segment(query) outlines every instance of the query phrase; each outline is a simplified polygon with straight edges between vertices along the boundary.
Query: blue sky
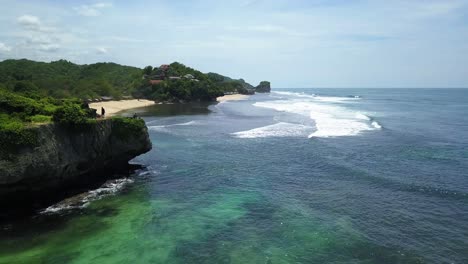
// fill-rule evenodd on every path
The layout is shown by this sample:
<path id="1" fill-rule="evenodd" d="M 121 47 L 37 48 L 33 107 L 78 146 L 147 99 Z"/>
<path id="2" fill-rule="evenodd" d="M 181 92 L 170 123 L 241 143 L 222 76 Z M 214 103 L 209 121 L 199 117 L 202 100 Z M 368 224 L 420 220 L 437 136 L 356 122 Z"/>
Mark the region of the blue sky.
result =
<path id="1" fill-rule="evenodd" d="M 0 60 L 11 58 L 26 58 L 44 61 L 66 59 L 81 64 L 108 61 L 141 67 L 178 61 L 206 72 L 212 71 L 238 78 L 243 78 L 254 84 L 262 80 L 270 80 L 275 87 L 468 87 L 468 0 L 394 0 L 390 1 L 352 0 L 248 0 L 231 1 L 197 0 L 109 1 L 61 1 L 57 0 L 39 1 L 10 1 L 0 0 L 1 11 L 0 22 Z"/>

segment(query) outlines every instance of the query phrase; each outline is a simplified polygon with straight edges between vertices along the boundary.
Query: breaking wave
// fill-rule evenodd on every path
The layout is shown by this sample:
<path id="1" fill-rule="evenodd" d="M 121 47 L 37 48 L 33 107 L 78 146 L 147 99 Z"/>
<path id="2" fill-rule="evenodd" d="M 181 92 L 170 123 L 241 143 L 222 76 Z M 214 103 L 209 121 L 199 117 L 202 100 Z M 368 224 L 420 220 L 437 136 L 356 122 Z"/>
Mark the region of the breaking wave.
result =
<path id="1" fill-rule="evenodd" d="M 168 128 L 180 126 L 189 126 L 198 124 L 198 122 L 193 120 L 188 122 L 182 123 L 172 124 L 166 125 L 148 126 L 149 131 L 150 130 L 159 131 L 164 130 Z M 148 124 L 150 124 L 149 122 Z"/>
<path id="2" fill-rule="evenodd" d="M 304 116 L 309 117 L 315 121 L 315 126 L 316 130 L 308 135 L 309 138 L 318 137 L 328 137 L 351 136 L 357 135 L 362 132 L 382 129 L 381 125 L 370 117 L 362 113 L 354 111 L 344 106 L 342 103 L 361 100 L 360 96 L 338 97 L 327 97 L 290 92 L 274 92 L 288 97 L 281 100 L 276 100 L 260 102 L 255 103 L 253 106 L 271 109 L 282 112 L 298 114 Z M 252 130 L 248 134 L 252 135 L 262 131 L 264 135 L 266 127 Z M 284 132 L 278 131 L 274 133 L 280 134 Z M 245 132 L 237 132 L 240 133 L 247 133 Z"/>
<path id="3" fill-rule="evenodd" d="M 122 190 L 126 186 L 134 182 L 132 179 L 126 178 L 122 179 L 110 180 L 104 183 L 100 188 L 76 195 L 66 199 L 58 203 L 48 207 L 40 211 L 39 213 L 44 214 L 54 214 L 72 210 L 82 209 L 88 206 L 92 202 L 103 198 L 107 196 L 112 195 Z"/>
<path id="4" fill-rule="evenodd" d="M 342 103 L 355 101 L 361 99 L 361 97 L 352 95 L 344 97 L 330 96 L 323 96 L 314 94 L 310 94 L 294 92 L 274 91 L 276 92 L 272 92 L 273 94 L 292 97 L 293 98 L 308 98 L 318 102 L 319 102 Z"/>
<path id="5" fill-rule="evenodd" d="M 276 137 L 290 137 L 305 136 L 309 133 L 314 129 L 313 127 L 297 124 L 282 122 L 280 122 L 275 124 L 244 131 L 234 133 L 230 134 L 238 138 L 255 138 Z"/>

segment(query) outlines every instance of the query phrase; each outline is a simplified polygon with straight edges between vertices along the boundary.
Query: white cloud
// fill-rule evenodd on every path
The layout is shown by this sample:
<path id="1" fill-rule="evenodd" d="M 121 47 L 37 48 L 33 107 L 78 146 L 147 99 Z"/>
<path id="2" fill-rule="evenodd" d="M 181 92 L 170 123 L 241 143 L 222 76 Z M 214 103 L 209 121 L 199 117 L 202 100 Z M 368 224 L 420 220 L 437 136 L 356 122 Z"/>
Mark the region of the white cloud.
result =
<path id="1" fill-rule="evenodd" d="M 43 34 L 39 35 L 26 35 L 25 38 L 26 43 L 31 44 L 40 44 L 42 45 L 47 44 L 45 45 L 50 44 L 54 43 L 59 42 L 59 39 L 56 37 Z"/>
<path id="2" fill-rule="evenodd" d="M 35 52 L 42 52 L 53 53 L 59 51 L 66 40 L 70 38 L 70 34 L 62 32 L 56 28 L 50 27 L 44 24 L 38 16 L 30 15 L 22 15 L 16 19 L 17 23 L 21 26 L 23 30 L 15 34 L 22 40 L 18 44 L 19 50 L 27 50 Z"/>
<path id="3" fill-rule="evenodd" d="M 18 16 L 17 20 L 20 25 L 27 29 L 33 30 L 37 30 L 40 29 L 42 24 L 39 18 L 35 16 L 29 15 L 23 15 L 19 17 Z"/>
<path id="4" fill-rule="evenodd" d="M 96 8 L 101 8 L 112 7 L 112 4 L 110 3 L 97 3 L 93 5 L 92 6 Z"/>
<path id="5" fill-rule="evenodd" d="M 56 44 L 40 44 L 38 48 L 39 50 L 47 52 L 55 52 L 59 50 L 60 49 L 60 45 Z"/>
<path id="6" fill-rule="evenodd" d="M 19 24 L 25 29 L 31 31 L 50 32 L 55 31 L 55 28 L 43 26 L 45 25 L 42 22 L 39 17 L 31 15 L 23 15 L 17 18 L 18 25 Z"/>
<path id="7" fill-rule="evenodd" d="M 4 53 L 9 52 L 13 49 L 12 48 L 1 42 L 0 43 L 0 52 Z"/>
<path id="8" fill-rule="evenodd" d="M 104 47 L 100 47 L 96 49 L 97 53 L 100 54 L 106 54 L 108 53 L 108 49 Z"/>
<path id="9" fill-rule="evenodd" d="M 102 9 L 112 7 L 112 5 L 111 3 L 107 3 L 101 2 L 102 3 L 97 3 L 90 5 L 82 5 L 78 7 L 75 7 L 74 10 L 80 15 L 90 17 L 94 17 L 99 16 L 103 13 L 101 11 Z"/>

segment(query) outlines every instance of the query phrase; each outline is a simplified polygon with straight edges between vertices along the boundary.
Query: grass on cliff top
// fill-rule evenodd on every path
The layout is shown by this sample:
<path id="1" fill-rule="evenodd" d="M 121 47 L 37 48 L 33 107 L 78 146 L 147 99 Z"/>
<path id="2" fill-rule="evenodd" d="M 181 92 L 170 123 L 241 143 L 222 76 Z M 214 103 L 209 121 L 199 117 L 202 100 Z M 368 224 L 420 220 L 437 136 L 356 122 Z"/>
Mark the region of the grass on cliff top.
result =
<path id="1" fill-rule="evenodd" d="M 19 146 L 35 145 L 37 143 L 36 132 L 33 128 L 38 124 L 48 123 L 52 121 L 62 124 L 71 125 L 86 122 L 89 118 L 93 118 L 93 114 L 91 110 L 85 109 L 80 100 L 74 99 L 61 100 L 48 97 L 45 98 L 33 93 L 19 93 L 10 91 L 0 86 L 0 144 L 4 147 L 1 149 L 14 149 Z"/>
<path id="2" fill-rule="evenodd" d="M 113 129 L 117 136 L 122 139 L 126 140 L 130 138 L 135 135 L 138 135 L 146 126 L 146 125 L 143 119 L 137 118 L 131 118 L 121 117 L 115 116 L 117 117 L 112 117 L 113 123 Z"/>
<path id="3" fill-rule="evenodd" d="M 34 128 L 41 124 L 53 122 L 67 128 L 74 129 L 85 129 L 91 124 L 96 123 L 96 111 L 90 108 L 79 99 L 58 99 L 47 97 L 44 98 L 37 94 L 12 92 L 0 86 L 0 145 L 3 146 L 3 152 L 9 153 L 22 146 L 33 146 L 37 144 L 37 130 Z M 129 139 L 132 135 L 140 133 L 145 126 L 144 120 L 119 117 L 112 118 L 115 131 L 117 136 L 123 139 Z"/>

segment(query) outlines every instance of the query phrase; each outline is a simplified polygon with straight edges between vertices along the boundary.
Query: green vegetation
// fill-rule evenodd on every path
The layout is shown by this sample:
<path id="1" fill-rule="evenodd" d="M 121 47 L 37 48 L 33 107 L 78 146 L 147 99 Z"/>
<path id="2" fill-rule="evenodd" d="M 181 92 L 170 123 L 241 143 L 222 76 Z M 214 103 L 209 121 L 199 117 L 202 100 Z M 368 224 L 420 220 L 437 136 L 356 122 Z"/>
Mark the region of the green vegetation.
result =
<path id="1" fill-rule="evenodd" d="M 271 91 L 271 87 L 270 82 L 266 81 L 263 81 L 255 88 L 256 92 L 263 93 L 269 93 Z"/>
<path id="2" fill-rule="evenodd" d="M 211 101 L 226 93 L 236 93 L 249 94 L 254 93 L 254 87 L 241 79 L 237 80 L 215 73 L 206 74 L 177 62 L 161 67 L 148 66 L 143 69 L 111 63 L 99 63 L 87 65 L 78 65 L 65 60 L 61 60 L 48 63 L 23 59 L 21 60 L 7 60 L 0 62 L 0 84 L 8 91 L 19 94 L 32 99 L 38 99 L 46 97 L 50 97 L 58 99 L 73 98 L 86 99 L 84 100 L 98 99 L 105 96 L 119 99 L 127 97 L 144 98 L 159 101 L 182 102 L 195 101 Z"/>
<path id="3" fill-rule="evenodd" d="M 151 84 L 148 79 L 142 80 L 140 85 L 133 94 L 136 98 L 145 98 L 157 101 L 166 101 L 175 102 L 182 101 L 186 102 L 191 101 L 211 101 L 224 94 L 224 90 L 207 76 L 201 72 L 176 62 L 169 65 L 167 71 L 165 71 L 160 68 L 153 68 L 150 66 L 145 67 L 143 73 L 150 76 L 157 76 L 162 81 L 157 84 Z M 188 74 L 191 78 L 185 78 Z"/>
<path id="4" fill-rule="evenodd" d="M 111 96 L 117 99 L 126 96 L 130 96 L 132 92 L 139 84 L 142 76 L 140 69 L 134 67 L 124 66 L 113 63 L 99 63 L 88 65 L 78 65 L 65 60 L 61 60 L 49 63 L 41 62 L 37 62 L 24 59 L 20 60 L 7 60 L 0 62 L 0 81 L 8 90 L 23 94 L 42 97 L 49 96 L 56 98 L 68 98 L 73 97 L 83 99 L 90 99 L 99 98 L 102 96 Z"/>
<path id="5" fill-rule="evenodd" d="M 31 117 L 31 122 L 36 123 L 48 123 L 52 121 L 52 117 L 50 116 L 40 115 L 36 115 Z"/>
<path id="6" fill-rule="evenodd" d="M 112 117 L 113 123 L 113 130 L 118 137 L 125 140 L 129 139 L 132 135 L 139 134 L 146 126 L 146 125 L 143 119 L 137 118 Z"/>
<path id="7" fill-rule="evenodd" d="M 237 92 L 243 94 L 251 94 L 253 91 L 254 87 L 242 79 L 237 80 L 215 73 L 209 73 L 207 74 L 206 74 L 208 78 L 219 86 L 220 86 L 223 91 L 228 92 Z"/>
<path id="8" fill-rule="evenodd" d="M 92 112 L 88 111 L 78 104 L 68 102 L 61 106 L 57 108 L 53 114 L 53 118 L 52 119 L 54 122 L 64 126 L 71 127 L 78 127 L 83 126 L 89 123 L 89 119 L 93 117 Z"/>
<path id="9" fill-rule="evenodd" d="M 0 157 L 9 152 L 20 146 L 35 145 L 37 142 L 37 138 L 36 131 L 32 128 L 27 128 L 24 122 L 18 118 L 12 117 L 4 113 L 0 113 L 0 145 L 2 146 L 0 149 Z"/>
<path id="10" fill-rule="evenodd" d="M 221 89 L 208 81 L 203 81 L 197 82 L 185 80 L 175 80 L 173 81 L 165 81 L 159 84 L 142 86 L 135 95 L 138 97 L 146 98 L 157 101 L 166 102 L 164 101 L 174 102 L 185 101 L 183 102 L 194 101 L 211 101 L 224 94 Z"/>
<path id="11" fill-rule="evenodd" d="M 34 123 L 46 123 L 52 120 L 64 124 L 73 125 L 83 123 L 88 118 L 92 118 L 94 112 L 83 105 L 80 100 L 74 99 L 63 99 L 63 100 L 47 97 L 40 98 L 38 94 L 21 94 L 17 92 L 8 91 L 4 87 L 0 87 L 0 145 L 5 149 L 11 150 L 21 146 L 35 145 L 37 142 Z"/>
<path id="12" fill-rule="evenodd" d="M 243 79 L 235 80 L 219 74 L 213 73 L 206 74 L 177 62 L 174 62 L 165 68 L 148 66 L 144 68 L 143 73 L 145 77 L 141 82 L 139 87 L 134 91 L 133 96 L 139 98 L 145 98 L 157 101 L 182 102 L 193 101 L 213 101 L 218 97 L 230 92 L 235 93 L 249 94 L 253 93 L 253 86 L 247 83 Z M 149 80 L 157 80 L 153 83 Z"/>

